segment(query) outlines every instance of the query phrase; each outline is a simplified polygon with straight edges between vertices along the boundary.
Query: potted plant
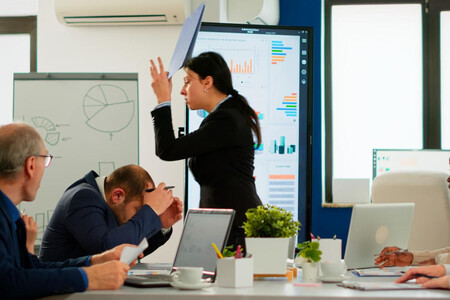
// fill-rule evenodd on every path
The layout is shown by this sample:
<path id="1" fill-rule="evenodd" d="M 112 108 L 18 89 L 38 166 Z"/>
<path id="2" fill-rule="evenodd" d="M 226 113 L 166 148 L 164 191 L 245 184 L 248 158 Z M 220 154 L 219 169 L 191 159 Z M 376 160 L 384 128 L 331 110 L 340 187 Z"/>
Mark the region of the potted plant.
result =
<path id="1" fill-rule="evenodd" d="M 254 260 L 254 274 L 286 274 L 286 264 L 288 253 L 289 241 L 291 237 L 295 236 L 301 225 L 299 221 L 294 221 L 292 213 L 278 207 L 266 204 L 250 209 L 246 212 L 247 219 L 243 225 L 246 236 L 246 242 L 247 252 L 251 254 Z"/>
<path id="2" fill-rule="evenodd" d="M 320 243 L 316 242 L 306 241 L 298 244 L 299 253 L 298 254 L 296 260 L 295 259 L 296 264 L 300 263 L 302 267 L 302 274 L 303 281 L 308 282 L 314 282 L 317 280 L 318 272 L 318 263 L 321 259 L 322 251 L 319 250 Z"/>

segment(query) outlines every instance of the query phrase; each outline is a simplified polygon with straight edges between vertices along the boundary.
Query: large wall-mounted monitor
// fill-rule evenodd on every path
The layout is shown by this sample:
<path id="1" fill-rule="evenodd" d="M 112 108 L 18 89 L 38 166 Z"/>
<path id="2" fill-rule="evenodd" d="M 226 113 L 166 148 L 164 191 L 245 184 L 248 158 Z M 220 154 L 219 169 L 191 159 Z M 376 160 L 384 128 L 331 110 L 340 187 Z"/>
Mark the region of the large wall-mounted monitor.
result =
<path id="1" fill-rule="evenodd" d="M 255 169 L 256 187 L 262 202 L 278 206 L 292 212 L 295 219 L 299 219 L 302 224 L 301 236 L 309 234 L 310 198 L 311 129 L 312 119 L 312 57 L 313 33 L 311 28 L 230 24 L 203 23 L 198 34 L 193 54 L 194 56 L 206 51 L 213 51 L 221 54 L 228 63 L 232 74 L 234 88 L 244 95 L 257 114 L 261 125 L 263 144 L 255 150 Z M 200 194 L 199 186 L 188 170 L 186 188 L 186 209 L 198 207 Z M 187 132 L 196 130 L 206 115 L 205 111 L 187 111 Z"/>

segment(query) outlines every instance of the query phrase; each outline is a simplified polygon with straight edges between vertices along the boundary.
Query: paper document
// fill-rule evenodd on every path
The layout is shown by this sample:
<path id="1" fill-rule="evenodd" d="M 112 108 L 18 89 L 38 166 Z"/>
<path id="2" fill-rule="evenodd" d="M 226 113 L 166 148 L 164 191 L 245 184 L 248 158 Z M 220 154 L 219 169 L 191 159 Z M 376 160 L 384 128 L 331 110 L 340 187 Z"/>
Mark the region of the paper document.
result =
<path id="1" fill-rule="evenodd" d="M 399 277 L 403 275 L 404 268 L 394 268 L 382 269 L 377 268 L 373 268 L 369 269 L 354 269 L 352 273 L 359 277 Z"/>
<path id="2" fill-rule="evenodd" d="M 383 282 L 358 282 L 348 281 L 344 281 L 340 284 L 337 285 L 339 286 L 359 290 L 366 291 L 389 290 L 395 290 L 426 289 L 422 285 L 413 283 L 405 283 Z"/>
<path id="3" fill-rule="evenodd" d="M 152 275 L 157 275 L 158 273 L 159 272 L 155 272 L 150 270 L 131 270 L 129 271 L 128 271 L 127 275 L 150 275 L 154 274 Z"/>
<path id="4" fill-rule="evenodd" d="M 146 238 L 144 238 L 137 247 L 125 247 L 122 251 L 120 261 L 127 264 L 131 264 L 139 255 L 141 253 L 148 247 L 148 243 Z"/>
<path id="5" fill-rule="evenodd" d="M 178 39 L 178 41 L 173 54 L 168 71 L 168 78 L 170 79 L 179 69 L 183 67 L 184 63 L 191 58 L 192 54 L 194 48 L 197 35 L 200 27 L 201 21 L 205 7 L 205 3 L 203 3 L 197 7 L 197 8 L 185 21 Z"/>

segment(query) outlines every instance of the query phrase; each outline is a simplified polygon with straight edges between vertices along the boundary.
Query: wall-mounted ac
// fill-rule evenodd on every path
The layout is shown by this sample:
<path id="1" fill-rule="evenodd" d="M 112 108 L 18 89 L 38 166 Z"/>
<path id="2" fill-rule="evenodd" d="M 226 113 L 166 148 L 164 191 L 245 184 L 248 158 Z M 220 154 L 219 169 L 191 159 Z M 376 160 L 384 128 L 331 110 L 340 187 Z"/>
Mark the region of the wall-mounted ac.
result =
<path id="1" fill-rule="evenodd" d="M 184 0 L 55 0 L 55 12 L 58 19 L 61 23 L 68 25 L 156 25 L 183 24 L 186 18 L 185 11 Z"/>

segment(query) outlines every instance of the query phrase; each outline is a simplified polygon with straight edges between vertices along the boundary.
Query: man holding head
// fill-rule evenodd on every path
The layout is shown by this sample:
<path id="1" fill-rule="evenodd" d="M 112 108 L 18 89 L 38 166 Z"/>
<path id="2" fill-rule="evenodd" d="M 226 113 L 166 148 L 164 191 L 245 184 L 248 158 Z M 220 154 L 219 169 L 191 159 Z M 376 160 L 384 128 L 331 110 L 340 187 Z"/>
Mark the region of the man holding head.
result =
<path id="1" fill-rule="evenodd" d="M 144 255 L 148 255 L 168 240 L 172 232 L 171 226 L 182 218 L 182 203 L 178 198 L 172 196 L 172 191 L 165 189 L 164 182 L 151 192 L 144 191 L 155 187 L 153 180 L 146 170 L 139 166 L 133 165 L 126 165 L 114 171 L 106 177 L 100 177 L 93 170 L 74 183 L 64 192 L 55 209 L 44 233 L 40 253 L 40 258 L 45 261 L 57 261 L 105 251 L 123 243 L 139 244 L 144 237 L 148 240 L 149 247 L 144 251 Z"/>
<path id="2" fill-rule="evenodd" d="M 29 202 L 34 200 L 46 167 L 50 164 L 52 157 L 46 149 L 42 139 L 36 130 L 27 124 L 12 124 L 0 126 L 0 294 L 2 298 L 11 299 L 33 299 L 51 295 L 75 292 L 81 292 L 87 289 L 117 289 L 123 284 L 130 266 L 118 261 L 125 244 L 98 255 L 83 257 L 62 262 L 47 263 L 41 262 L 38 258 L 27 251 L 26 244 L 26 230 L 25 225 L 16 206 L 23 201 Z"/>

